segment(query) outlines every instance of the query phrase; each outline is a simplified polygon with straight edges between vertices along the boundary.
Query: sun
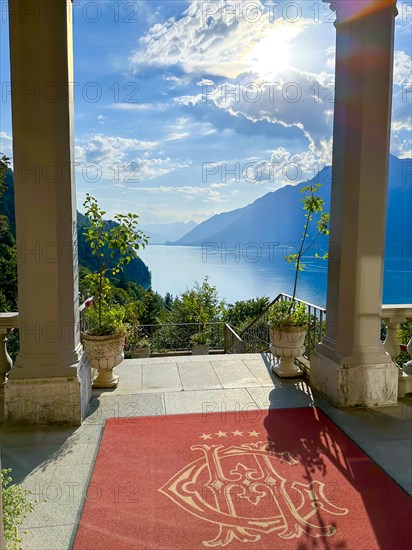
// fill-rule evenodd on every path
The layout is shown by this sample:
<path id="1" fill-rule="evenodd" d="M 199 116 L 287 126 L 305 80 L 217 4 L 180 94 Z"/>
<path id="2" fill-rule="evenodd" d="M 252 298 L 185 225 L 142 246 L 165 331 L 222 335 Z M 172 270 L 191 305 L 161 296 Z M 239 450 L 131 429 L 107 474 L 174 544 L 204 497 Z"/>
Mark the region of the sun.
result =
<path id="1" fill-rule="evenodd" d="M 254 72 L 261 76 L 280 73 L 289 67 L 291 63 L 291 48 L 290 43 L 300 32 L 288 25 L 271 27 L 252 47 L 248 54 L 247 61 L 250 71 Z"/>

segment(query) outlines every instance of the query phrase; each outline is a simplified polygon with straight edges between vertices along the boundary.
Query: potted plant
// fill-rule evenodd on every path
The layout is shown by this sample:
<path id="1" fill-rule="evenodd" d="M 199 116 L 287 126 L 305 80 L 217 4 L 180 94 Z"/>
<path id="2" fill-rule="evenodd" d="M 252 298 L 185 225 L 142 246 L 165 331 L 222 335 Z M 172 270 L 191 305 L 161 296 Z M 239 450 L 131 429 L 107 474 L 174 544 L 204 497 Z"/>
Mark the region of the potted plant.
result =
<path id="1" fill-rule="evenodd" d="M 203 329 L 191 336 L 192 350 L 192 355 L 209 355 L 209 337 L 207 331 Z"/>
<path id="2" fill-rule="evenodd" d="M 139 338 L 130 343 L 130 348 L 131 358 L 150 358 L 150 342 L 149 337 L 145 336 L 140 338 Z"/>
<path id="3" fill-rule="evenodd" d="M 296 295 L 299 273 L 304 270 L 303 257 L 313 246 L 320 235 L 328 235 L 329 214 L 324 213 L 324 201 L 317 194 L 320 184 L 303 187 L 299 192 L 308 194 L 302 200 L 306 220 L 303 234 L 298 252 L 284 257 L 287 262 L 294 263 L 295 271 L 293 294 L 290 301 L 279 301 L 272 305 L 268 314 L 268 323 L 271 343 L 270 348 L 272 353 L 280 359 L 272 367 L 273 372 L 281 377 L 293 377 L 301 375 L 301 371 L 295 364 L 295 359 L 305 352 L 305 340 L 310 320 L 305 305 L 296 301 Z M 309 244 L 306 243 L 309 236 L 309 228 L 315 214 L 320 216 L 316 223 L 316 233 Z M 327 259 L 327 253 L 320 258 Z M 321 257 L 315 253 L 316 258 Z"/>
<path id="4" fill-rule="evenodd" d="M 126 331 L 124 323 L 125 308 L 111 300 L 112 288 L 108 274 L 116 275 L 133 259 L 137 257 L 137 250 L 147 245 L 148 239 L 137 227 L 138 215 L 129 213 L 125 215 L 121 214 L 114 216 L 116 223 L 106 221 L 102 217 L 107 213 L 98 207 L 96 199 L 87 194 L 84 204 L 88 224 L 84 234 L 90 246 L 91 253 L 96 259 L 96 271 L 86 275 L 86 280 L 90 291 L 93 295 L 93 304 L 85 310 L 85 324 L 88 328 L 82 334 L 82 342 L 92 368 L 97 369 L 98 374 L 93 382 L 93 386 L 99 388 L 117 387 L 119 377 L 113 374 L 113 368 L 121 363 L 124 357 L 124 350 Z"/>

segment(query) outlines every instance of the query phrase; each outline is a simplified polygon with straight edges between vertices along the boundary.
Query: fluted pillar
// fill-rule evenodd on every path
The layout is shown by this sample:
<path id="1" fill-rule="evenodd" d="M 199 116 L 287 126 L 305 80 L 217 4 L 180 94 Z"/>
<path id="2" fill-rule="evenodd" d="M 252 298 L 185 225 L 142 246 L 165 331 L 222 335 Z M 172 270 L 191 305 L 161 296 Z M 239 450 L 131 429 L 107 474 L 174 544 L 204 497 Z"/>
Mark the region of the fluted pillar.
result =
<path id="1" fill-rule="evenodd" d="M 337 406 L 344 407 L 390 405 L 397 401 L 398 370 L 380 340 L 386 220 L 389 144 L 392 94 L 394 23 L 396 12 L 396 0 L 338 0 L 332 3 L 337 7 L 336 38 L 336 92 L 333 141 L 333 165 L 327 306 L 327 320 L 326 335 L 311 357 L 311 383 Z"/>
<path id="2" fill-rule="evenodd" d="M 33 423 L 56 422 L 80 423 L 90 394 L 90 370 L 83 360 L 79 323 L 76 211 L 73 148 L 73 82 L 72 5 L 71 0 L 48 0 L 46 9 L 42 0 L 14 0 L 9 2 L 12 97 L 13 143 L 18 269 L 18 296 L 20 343 L 20 351 L 5 388 L 6 420 Z"/>

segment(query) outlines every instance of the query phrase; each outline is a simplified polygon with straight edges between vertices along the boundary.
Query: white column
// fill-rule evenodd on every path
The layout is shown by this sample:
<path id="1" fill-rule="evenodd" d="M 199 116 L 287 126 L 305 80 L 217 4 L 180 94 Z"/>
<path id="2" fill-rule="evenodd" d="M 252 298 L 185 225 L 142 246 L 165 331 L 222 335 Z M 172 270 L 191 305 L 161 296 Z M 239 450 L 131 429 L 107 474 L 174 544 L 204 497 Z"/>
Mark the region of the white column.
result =
<path id="1" fill-rule="evenodd" d="M 73 162 L 73 97 L 72 4 L 70 0 L 13 0 L 10 4 L 10 34 L 14 169 L 18 263 L 18 297 L 20 340 L 20 351 L 5 388 L 6 420 L 29 422 L 59 422 L 80 423 L 90 395 L 90 369 L 82 360 L 83 355 L 80 341 L 78 287 L 76 215 L 76 201 Z"/>
<path id="2" fill-rule="evenodd" d="M 337 406 L 344 407 L 388 405 L 397 402 L 398 370 L 380 341 L 380 336 L 386 220 L 389 143 L 392 93 L 394 20 L 396 15 L 396 0 L 339 0 L 332 3 L 337 6 L 336 77 L 336 94 L 334 120 L 333 166 L 327 308 L 327 323 L 326 336 L 311 357 L 311 383 Z"/>

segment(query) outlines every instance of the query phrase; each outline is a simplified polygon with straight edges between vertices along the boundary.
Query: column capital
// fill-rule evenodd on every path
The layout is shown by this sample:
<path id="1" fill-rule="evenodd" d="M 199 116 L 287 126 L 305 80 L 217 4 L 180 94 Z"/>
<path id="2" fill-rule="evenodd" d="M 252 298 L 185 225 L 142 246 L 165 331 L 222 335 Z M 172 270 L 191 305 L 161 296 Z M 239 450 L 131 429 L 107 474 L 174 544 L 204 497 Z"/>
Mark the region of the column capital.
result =
<path id="1" fill-rule="evenodd" d="M 336 17 L 335 26 L 353 21 L 356 21 L 385 10 L 391 12 L 394 18 L 398 13 L 396 6 L 397 0 L 323 0 L 323 2 L 330 4 L 330 9 L 336 13 Z"/>

